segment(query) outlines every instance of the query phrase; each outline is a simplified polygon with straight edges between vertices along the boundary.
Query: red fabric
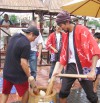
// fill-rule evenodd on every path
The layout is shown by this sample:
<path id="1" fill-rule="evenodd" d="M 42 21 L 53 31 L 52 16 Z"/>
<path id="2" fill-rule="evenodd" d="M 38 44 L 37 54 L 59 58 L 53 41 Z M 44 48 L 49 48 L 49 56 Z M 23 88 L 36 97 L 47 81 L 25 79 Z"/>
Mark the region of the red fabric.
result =
<path id="1" fill-rule="evenodd" d="M 54 52 L 50 47 L 51 46 L 55 48 L 56 48 L 56 41 L 55 43 L 56 37 L 54 32 L 50 34 L 47 40 L 46 45 L 46 49 L 50 51 L 51 53 L 55 53 Z"/>
<path id="2" fill-rule="evenodd" d="M 77 25 L 75 31 L 75 35 L 74 33 L 75 37 L 75 46 L 77 50 L 78 54 L 78 56 L 80 60 L 82 67 L 89 67 L 90 69 L 92 62 L 92 58 L 95 54 L 96 55 L 100 56 L 100 50 L 97 43 L 92 35 L 86 27 L 81 25 Z M 61 53 L 60 59 L 60 63 L 63 65 L 66 65 L 67 61 L 67 55 L 68 53 L 66 52 L 68 44 L 67 41 L 68 43 L 68 37 L 69 36 L 65 35 L 63 42 Z"/>
<path id="3" fill-rule="evenodd" d="M 46 49 L 50 51 L 51 53 L 55 53 L 54 52 L 50 47 L 51 46 L 55 48 L 56 48 L 56 37 L 55 32 L 54 32 L 50 34 L 47 40 L 46 45 Z M 64 35 L 66 35 L 66 33 L 62 32 L 62 42 L 63 40 Z"/>
<path id="4" fill-rule="evenodd" d="M 8 81 L 5 79 L 3 79 L 3 88 L 2 93 L 5 94 L 10 94 L 10 92 L 12 88 L 13 84 L 14 85 L 20 97 L 24 95 L 24 94 L 28 89 L 28 81 L 25 82 L 21 84 L 14 84 L 9 81 Z"/>

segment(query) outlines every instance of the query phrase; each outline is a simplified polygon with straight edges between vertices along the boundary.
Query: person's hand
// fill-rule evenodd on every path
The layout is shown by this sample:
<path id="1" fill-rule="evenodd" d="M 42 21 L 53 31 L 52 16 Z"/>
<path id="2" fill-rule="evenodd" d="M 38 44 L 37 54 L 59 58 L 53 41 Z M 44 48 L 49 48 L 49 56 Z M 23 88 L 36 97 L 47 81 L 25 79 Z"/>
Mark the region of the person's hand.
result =
<path id="1" fill-rule="evenodd" d="M 55 48 L 54 51 L 55 53 L 59 53 L 58 52 Z"/>
<path id="2" fill-rule="evenodd" d="M 62 72 L 60 71 L 58 71 L 54 73 L 53 76 L 56 76 Z"/>
<path id="3" fill-rule="evenodd" d="M 8 30 L 9 26 L 9 25 L 5 25 L 5 26 Z"/>
<path id="4" fill-rule="evenodd" d="M 96 76 L 95 70 L 91 70 L 93 71 L 89 71 L 91 72 L 87 74 L 87 78 L 90 80 L 95 80 Z"/>
<path id="5" fill-rule="evenodd" d="M 33 92 L 35 95 L 39 95 L 40 92 L 39 89 L 36 87 L 33 88 Z"/>
<path id="6" fill-rule="evenodd" d="M 30 76 L 28 79 L 29 84 L 30 82 L 30 86 L 33 90 L 33 92 L 36 96 L 37 95 L 39 94 L 39 90 L 36 85 L 36 83 L 33 76 Z"/>

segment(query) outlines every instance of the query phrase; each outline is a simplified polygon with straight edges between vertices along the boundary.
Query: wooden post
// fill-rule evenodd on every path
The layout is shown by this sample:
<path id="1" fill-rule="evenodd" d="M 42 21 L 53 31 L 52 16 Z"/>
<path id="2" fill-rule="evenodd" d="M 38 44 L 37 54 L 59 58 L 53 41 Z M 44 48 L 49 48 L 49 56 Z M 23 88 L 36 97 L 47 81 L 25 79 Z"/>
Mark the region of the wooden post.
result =
<path id="1" fill-rule="evenodd" d="M 49 34 L 50 34 L 52 23 L 52 15 L 50 13 L 50 19 L 49 30 Z"/>
<path id="2" fill-rule="evenodd" d="M 86 15 L 84 18 L 84 26 L 88 25 L 87 24 Z"/>
<path id="3" fill-rule="evenodd" d="M 32 20 L 34 20 L 34 10 L 32 13 Z"/>
<path id="4" fill-rule="evenodd" d="M 41 12 L 39 13 L 40 25 L 40 30 L 42 36 L 43 33 L 43 13 Z"/>

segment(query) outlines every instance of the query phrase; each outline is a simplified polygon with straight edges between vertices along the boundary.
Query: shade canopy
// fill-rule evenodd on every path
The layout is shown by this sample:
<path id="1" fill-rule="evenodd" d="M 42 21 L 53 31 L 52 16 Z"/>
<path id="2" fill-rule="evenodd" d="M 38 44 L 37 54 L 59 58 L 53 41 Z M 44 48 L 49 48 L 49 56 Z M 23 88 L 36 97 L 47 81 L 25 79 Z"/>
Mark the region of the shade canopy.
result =
<path id="1" fill-rule="evenodd" d="M 78 0 L 72 0 L 74 1 L 65 4 L 61 7 L 64 11 L 65 10 L 74 15 L 88 16 L 95 17 L 100 17 L 100 0 L 82 0 L 76 1 Z"/>

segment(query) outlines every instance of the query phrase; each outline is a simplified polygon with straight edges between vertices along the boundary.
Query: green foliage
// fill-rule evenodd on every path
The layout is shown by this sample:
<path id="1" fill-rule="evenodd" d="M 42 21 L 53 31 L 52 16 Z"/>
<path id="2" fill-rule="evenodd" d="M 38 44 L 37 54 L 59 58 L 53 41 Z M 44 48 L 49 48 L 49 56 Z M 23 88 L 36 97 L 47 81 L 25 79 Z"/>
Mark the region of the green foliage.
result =
<path id="1" fill-rule="evenodd" d="M 49 28 L 50 22 L 48 21 L 46 21 L 46 26 L 48 26 Z"/>
<path id="2" fill-rule="evenodd" d="M 46 21 L 46 25 L 49 27 L 50 25 L 50 21 Z M 54 25 L 54 21 L 52 19 L 51 24 L 52 27 Z"/>
<path id="3" fill-rule="evenodd" d="M 3 19 L 1 15 L 0 17 L 0 21 Z"/>
<path id="4" fill-rule="evenodd" d="M 12 15 L 9 17 L 10 19 L 13 24 L 17 23 L 17 16 L 13 15 Z"/>
<path id="5" fill-rule="evenodd" d="M 96 27 L 100 27 L 100 19 L 98 20 L 97 20 L 91 19 L 93 20 L 89 20 L 87 23 L 87 25 L 95 25 Z"/>

